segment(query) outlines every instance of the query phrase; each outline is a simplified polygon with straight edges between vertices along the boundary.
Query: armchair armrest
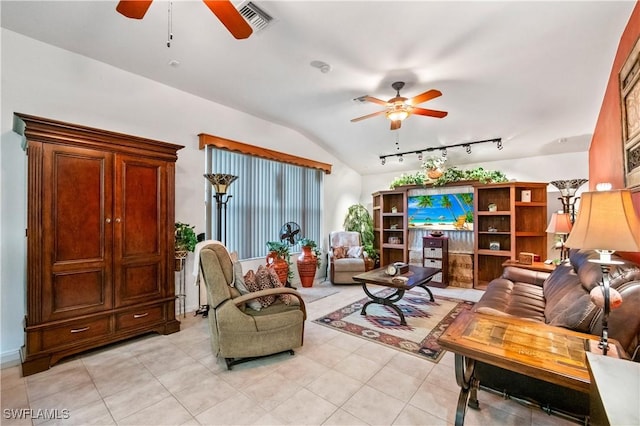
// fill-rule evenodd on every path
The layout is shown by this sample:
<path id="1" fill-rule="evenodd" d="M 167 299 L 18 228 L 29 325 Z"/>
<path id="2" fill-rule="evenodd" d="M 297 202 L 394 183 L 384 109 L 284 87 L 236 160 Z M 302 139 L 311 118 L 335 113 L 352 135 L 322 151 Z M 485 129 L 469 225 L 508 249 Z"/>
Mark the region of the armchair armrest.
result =
<path id="1" fill-rule="evenodd" d="M 237 297 L 231 300 L 237 307 L 244 303 L 250 300 L 265 296 L 276 295 L 289 294 L 295 296 L 299 301 L 300 307 L 303 312 L 303 317 L 306 321 L 307 316 L 306 313 L 306 307 L 301 295 L 296 291 L 291 288 L 285 287 L 278 288 L 272 288 L 260 290 L 255 292 L 251 292 L 247 294 Z"/>
<path id="2" fill-rule="evenodd" d="M 542 286 L 543 283 L 551 273 L 531 270 L 523 268 L 512 266 L 506 266 L 503 271 L 502 278 L 504 278 L 514 282 L 522 282 L 534 285 Z"/>

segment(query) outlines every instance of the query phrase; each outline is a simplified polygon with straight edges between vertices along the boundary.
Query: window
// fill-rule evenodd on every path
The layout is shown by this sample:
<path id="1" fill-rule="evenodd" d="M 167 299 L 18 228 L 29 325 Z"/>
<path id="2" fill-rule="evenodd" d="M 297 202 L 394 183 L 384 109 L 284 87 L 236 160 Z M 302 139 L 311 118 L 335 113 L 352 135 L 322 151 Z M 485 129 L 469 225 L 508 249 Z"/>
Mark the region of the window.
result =
<path id="1" fill-rule="evenodd" d="M 208 145 L 206 149 L 206 173 L 225 173 L 235 175 L 239 178 L 228 187 L 228 194 L 232 197 L 227 204 L 221 206 L 222 228 L 222 238 L 229 251 L 237 251 L 240 259 L 266 256 L 266 241 L 280 241 L 280 229 L 286 222 L 296 222 L 300 227 L 300 236 L 312 239 L 320 244 L 323 171 L 318 169 L 294 165 L 221 149 Z M 218 216 L 215 198 L 211 185 L 206 182 L 207 224 L 207 236 L 215 238 Z M 224 222 L 226 207 L 226 227 Z M 293 252 L 300 247 L 293 247 Z"/>

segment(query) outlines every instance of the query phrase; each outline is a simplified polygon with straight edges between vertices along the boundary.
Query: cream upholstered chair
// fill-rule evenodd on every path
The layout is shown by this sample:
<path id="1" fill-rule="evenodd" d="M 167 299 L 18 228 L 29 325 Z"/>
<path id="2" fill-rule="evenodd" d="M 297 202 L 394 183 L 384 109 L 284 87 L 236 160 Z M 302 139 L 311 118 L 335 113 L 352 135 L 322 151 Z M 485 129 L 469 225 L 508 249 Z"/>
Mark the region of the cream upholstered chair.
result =
<path id="1" fill-rule="evenodd" d="M 367 270 L 366 254 L 362 246 L 359 232 L 345 231 L 335 231 L 330 233 L 329 240 L 329 258 L 330 278 L 331 284 L 350 284 L 357 283 L 352 277 Z"/>
<path id="2" fill-rule="evenodd" d="M 216 355 L 224 358 L 230 371 L 233 365 L 260 357 L 287 351 L 293 355 L 293 349 L 302 346 L 306 312 L 304 302 L 299 294 L 294 289 L 282 287 L 265 289 L 242 295 L 232 285 L 235 277 L 242 276 L 241 264 L 232 262 L 230 255 L 222 243 L 214 242 L 200 249 L 200 279 L 205 283 L 209 305 L 208 321 L 210 326 L 212 351 Z M 267 307 L 255 310 L 248 306 L 250 301 L 255 301 L 257 298 L 272 295 L 280 296 L 291 295 L 289 305 L 278 300 Z"/>

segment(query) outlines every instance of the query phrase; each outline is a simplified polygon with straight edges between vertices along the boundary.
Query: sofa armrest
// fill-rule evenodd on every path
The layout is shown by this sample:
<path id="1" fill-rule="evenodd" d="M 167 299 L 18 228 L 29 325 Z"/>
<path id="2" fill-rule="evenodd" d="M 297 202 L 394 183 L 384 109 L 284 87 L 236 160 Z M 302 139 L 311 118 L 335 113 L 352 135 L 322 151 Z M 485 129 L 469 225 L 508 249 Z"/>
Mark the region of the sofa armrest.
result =
<path id="1" fill-rule="evenodd" d="M 549 272 L 544 272 L 531 270 L 523 268 L 511 266 L 506 266 L 503 271 L 502 278 L 504 278 L 514 282 L 521 282 L 530 284 L 535 285 L 542 286 L 544 282 L 550 274 Z"/>

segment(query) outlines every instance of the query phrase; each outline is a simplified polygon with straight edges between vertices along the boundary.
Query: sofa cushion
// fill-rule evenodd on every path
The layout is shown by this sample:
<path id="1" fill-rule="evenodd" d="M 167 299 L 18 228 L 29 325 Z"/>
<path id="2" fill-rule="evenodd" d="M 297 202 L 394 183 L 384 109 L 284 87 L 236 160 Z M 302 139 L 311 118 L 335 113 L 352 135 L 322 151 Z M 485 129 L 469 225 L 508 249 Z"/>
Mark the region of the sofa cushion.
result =
<path id="1" fill-rule="evenodd" d="M 494 315 L 513 316 L 536 321 L 545 322 L 544 309 L 545 303 L 542 288 L 538 285 L 512 281 L 504 278 L 497 278 L 490 283 L 481 299 L 474 308 L 476 312 Z"/>
<path id="2" fill-rule="evenodd" d="M 365 271 L 364 264 L 364 260 L 361 258 L 350 258 L 346 257 L 348 258 L 336 259 L 334 262 L 333 267 L 336 272 L 356 272 L 360 271 L 363 272 Z"/>

